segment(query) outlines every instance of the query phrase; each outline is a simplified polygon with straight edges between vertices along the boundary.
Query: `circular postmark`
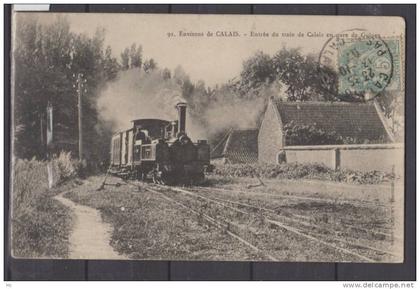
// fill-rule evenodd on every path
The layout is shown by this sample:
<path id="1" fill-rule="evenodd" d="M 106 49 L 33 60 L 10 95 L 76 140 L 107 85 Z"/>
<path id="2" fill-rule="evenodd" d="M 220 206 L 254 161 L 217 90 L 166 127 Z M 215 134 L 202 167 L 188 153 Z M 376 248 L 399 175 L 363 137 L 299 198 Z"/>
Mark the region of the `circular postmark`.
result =
<path id="1" fill-rule="evenodd" d="M 374 98 L 386 88 L 390 82 L 393 75 L 393 59 L 392 54 L 386 42 L 377 34 L 373 34 L 361 29 L 353 29 L 341 32 L 332 37 L 324 44 L 319 57 L 319 62 L 322 86 L 327 90 L 331 90 L 332 82 L 336 84 L 335 88 L 337 95 L 345 98 L 351 96 L 366 101 Z"/>

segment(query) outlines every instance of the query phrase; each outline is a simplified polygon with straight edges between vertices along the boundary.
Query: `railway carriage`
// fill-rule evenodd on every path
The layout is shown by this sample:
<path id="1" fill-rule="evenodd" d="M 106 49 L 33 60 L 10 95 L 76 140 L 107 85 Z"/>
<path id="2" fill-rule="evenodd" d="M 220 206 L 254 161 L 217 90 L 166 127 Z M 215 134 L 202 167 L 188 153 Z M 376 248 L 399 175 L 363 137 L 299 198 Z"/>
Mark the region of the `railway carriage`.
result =
<path id="1" fill-rule="evenodd" d="M 131 121 L 133 124 L 131 128 L 114 134 L 111 140 L 111 151 L 110 155 L 111 161 L 111 172 L 124 178 L 135 178 L 141 180 L 152 180 L 156 183 L 172 185 L 177 184 L 196 184 L 204 180 L 204 173 L 212 169 L 210 162 L 210 149 L 206 140 L 199 140 L 195 143 L 187 136 L 185 128 L 186 124 L 186 103 L 178 103 L 176 107 L 178 111 L 178 120 L 172 122 L 160 119 L 139 119 Z"/>

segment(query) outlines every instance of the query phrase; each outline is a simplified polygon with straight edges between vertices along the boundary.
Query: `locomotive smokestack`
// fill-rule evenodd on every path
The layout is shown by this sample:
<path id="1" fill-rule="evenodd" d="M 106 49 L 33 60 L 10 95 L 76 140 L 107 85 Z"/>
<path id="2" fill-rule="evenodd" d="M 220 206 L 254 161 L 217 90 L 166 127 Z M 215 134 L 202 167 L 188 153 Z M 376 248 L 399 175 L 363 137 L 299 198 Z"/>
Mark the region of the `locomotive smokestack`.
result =
<path id="1" fill-rule="evenodd" d="M 178 133 L 182 133 L 181 132 L 185 133 L 186 125 L 186 109 L 187 105 L 185 102 L 181 102 L 177 104 L 176 107 L 178 111 Z"/>

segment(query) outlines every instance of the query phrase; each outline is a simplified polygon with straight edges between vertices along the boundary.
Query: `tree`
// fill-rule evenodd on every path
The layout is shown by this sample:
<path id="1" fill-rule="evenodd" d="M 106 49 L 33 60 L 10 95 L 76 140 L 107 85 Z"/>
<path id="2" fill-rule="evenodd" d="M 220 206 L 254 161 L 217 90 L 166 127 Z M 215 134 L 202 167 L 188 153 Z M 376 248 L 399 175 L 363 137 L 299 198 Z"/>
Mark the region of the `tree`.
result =
<path id="1" fill-rule="evenodd" d="M 299 49 L 287 49 L 284 47 L 273 56 L 273 63 L 276 74 L 276 78 L 286 86 L 286 92 L 289 101 L 304 101 L 319 97 L 321 93 L 318 65 L 313 56 L 306 56 L 302 55 Z"/>
<path id="2" fill-rule="evenodd" d="M 189 80 L 189 77 L 185 71 L 182 66 L 179 65 L 174 69 L 173 78 L 177 84 L 181 85 L 185 82 L 183 81 Z"/>
<path id="3" fill-rule="evenodd" d="M 127 48 L 125 48 L 123 52 L 121 54 L 121 64 L 122 70 L 128 70 L 130 67 L 130 50 Z"/>
<path id="4" fill-rule="evenodd" d="M 99 148 L 110 144 L 98 142 L 101 132 L 97 128 L 102 125 L 96 105 L 98 95 L 107 82 L 115 78 L 118 68 L 117 60 L 112 57 L 111 48 L 103 49 L 104 30 L 98 30 L 93 37 L 72 33 L 65 17 L 58 17 L 55 23 L 48 25 L 39 25 L 36 18 L 18 19 L 16 30 L 16 44 L 13 53 L 13 60 L 16 68 L 14 72 L 14 126 L 19 129 L 14 140 L 15 154 L 20 158 L 45 157 L 44 151 L 45 145 L 41 136 L 41 124 L 46 122 L 45 110 L 48 102 L 52 104 L 54 113 L 54 142 L 57 148 L 76 152 L 77 128 L 77 95 L 75 87 L 77 74 L 82 73 L 85 80 L 82 99 L 84 136 L 87 158 L 92 160 L 104 157 L 98 154 Z"/>
<path id="5" fill-rule="evenodd" d="M 162 77 L 164 80 L 168 80 L 171 79 L 171 71 L 169 69 L 165 68 L 162 71 Z"/>
<path id="6" fill-rule="evenodd" d="M 112 50 L 110 46 L 107 46 L 104 56 L 104 63 L 103 63 L 107 81 L 108 80 L 112 80 L 116 78 L 118 73 L 119 72 L 121 68 L 117 60 L 113 57 L 112 56 Z"/>
<path id="7" fill-rule="evenodd" d="M 69 25 L 63 18 L 59 18 L 54 25 L 46 27 L 39 25 L 36 18 L 21 19 L 17 20 L 16 35 L 16 44 L 13 54 L 15 69 L 13 76 L 14 80 L 14 125 L 21 128 L 19 134 L 15 135 L 15 152 L 17 156 L 28 158 L 35 156 L 42 159 L 45 155 L 45 145 L 41 136 L 41 125 L 46 122 L 45 113 L 48 101 L 52 104 L 55 109 L 54 113 L 59 125 L 64 121 L 68 123 L 71 118 L 71 113 L 68 109 L 64 110 L 57 108 L 70 108 L 73 104 L 73 100 L 70 96 L 72 89 L 71 77 L 72 73 L 70 64 L 72 59 L 72 38 L 69 31 Z"/>
<path id="8" fill-rule="evenodd" d="M 130 49 L 130 67 L 133 68 L 141 68 L 142 64 L 142 47 L 140 44 L 136 49 L 136 45 L 137 44 L 133 43 Z"/>
<path id="9" fill-rule="evenodd" d="M 143 68 L 146 73 L 147 73 L 156 69 L 157 67 L 157 63 L 153 60 L 155 59 L 151 58 L 147 60 L 146 59 L 143 65 Z"/>
<path id="10" fill-rule="evenodd" d="M 261 85 L 265 83 L 271 83 L 275 77 L 272 60 L 268 54 L 264 54 L 262 51 L 258 51 L 255 55 L 246 60 L 243 64 L 243 68 L 241 74 L 241 85 L 247 88 L 257 88 Z"/>

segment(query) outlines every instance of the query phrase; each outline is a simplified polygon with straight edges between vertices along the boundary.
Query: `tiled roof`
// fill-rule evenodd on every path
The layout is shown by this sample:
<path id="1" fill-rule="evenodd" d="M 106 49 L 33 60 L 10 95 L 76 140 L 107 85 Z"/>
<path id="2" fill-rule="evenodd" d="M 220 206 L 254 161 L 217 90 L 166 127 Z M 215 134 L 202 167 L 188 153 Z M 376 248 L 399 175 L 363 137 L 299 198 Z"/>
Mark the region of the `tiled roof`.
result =
<path id="1" fill-rule="evenodd" d="M 377 110 L 374 104 L 346 103 L 340 102 L 332 103 L 328 102 L 274 102 L 279 112 L 283 125 L 292 121 L 297 124 L 307 125 L 312 124 L 316 125 L 317 127 L 326 131 L 334 131 L 339 135 L 345 137 L 351 137 L 360 140 L 366 140 L 373 141 L 383 139 L 389 140 L 388 134 Z"/>
<path id="2" fill-rule="evenodd" d="M 221 142 L 212 152 L 211 157 L 216 158 L 225 157 L 231 163 L 248 163 L 257 162 L 258 158 L 258 129 L 245 129 L 241 130 L 232 130 L 224 140 L 223 138 Z"/>
<path id="3" fill-rule="evenodd" d="M 211 159 L 224 157 L 223 156 L 223 153 L 225 149 L 226 143 L 232 130 L 233 129 L 230 129 L 225 132 L 224 132 L 223 136 L 214 147 L 211 147 L 210 157 Z"/>

